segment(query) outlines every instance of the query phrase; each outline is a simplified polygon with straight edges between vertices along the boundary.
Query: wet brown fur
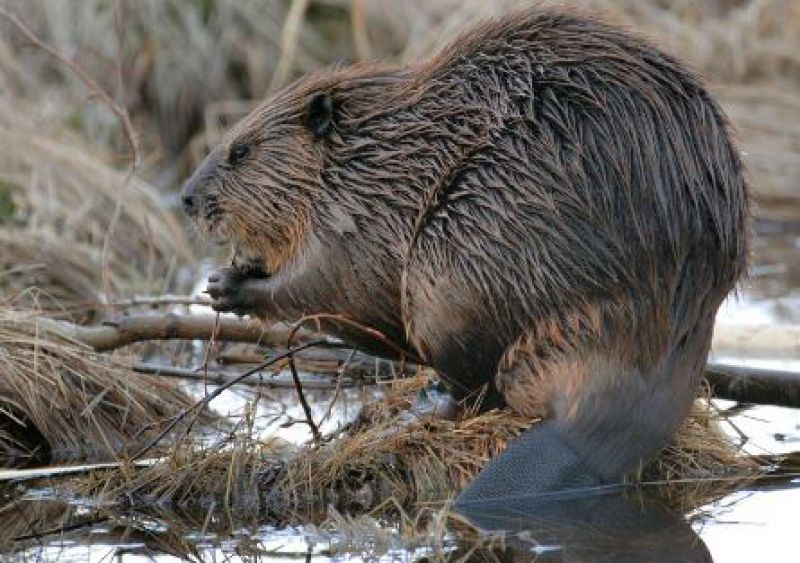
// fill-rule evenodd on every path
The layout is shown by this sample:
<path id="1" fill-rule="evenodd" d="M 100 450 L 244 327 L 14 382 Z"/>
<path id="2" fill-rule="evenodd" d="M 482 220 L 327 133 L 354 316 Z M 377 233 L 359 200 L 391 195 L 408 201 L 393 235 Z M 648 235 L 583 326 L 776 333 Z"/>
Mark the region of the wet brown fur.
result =
<path id="1" fill-rule="evenodd" d="M 304 78 L 267 101 L 229 132 L 228 141 L 215 149 L 189 183 L 204 196 L 199 225 L 213 236 L 235 243 L 241 255 L 259 262 L 271 273 L 269 298 L 255 312 L 288 319 L 319 312 L 342 314 L 377 329 L 446 375 L 460 398 L 491 382 L 520 413 L 545 415 L 563 425 L 576 451 L 592 453 L 596 473 L 613 480 L 656 452 L 668 440 L 689 407 L 707 353 L 716 310 L 746 268 L 748 197 L 740 159 L 724 115 L 701 81 L 681 63 L 634 36 L 593 19 L 566 13 L 529 10 L 475 26 L 426 63 L 404 67 L 366 65 L 325 71 Z M 335 104 L 331 134 L 317 139 L 304 122 L 309 96 L 327 92 Z M 224 164 L 231 143 L 251 143 L 254 151 L 235 168 Z M 368 349 L 373 344 L 340 326 L 331 329 Z"/>

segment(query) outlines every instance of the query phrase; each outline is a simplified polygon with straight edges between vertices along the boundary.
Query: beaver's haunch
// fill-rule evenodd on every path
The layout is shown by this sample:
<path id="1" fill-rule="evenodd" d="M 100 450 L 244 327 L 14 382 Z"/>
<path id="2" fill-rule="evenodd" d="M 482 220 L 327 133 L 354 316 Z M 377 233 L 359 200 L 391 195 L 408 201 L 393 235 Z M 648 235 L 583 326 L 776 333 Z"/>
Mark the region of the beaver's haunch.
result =
<path id="1" fill-rule="evenodd" d="M 211 278 L 215 308 L 289 319 L 312 313 L 335 313 L 374 328 L 447 376 L 458 399 L 488 387 L 489 404 L 506 403 L 522 413 L 548 417 L 492 462 L 460 497 L 461 501 L 616 481 L 657 452 L 670 438 L 689 407 L 707 353 L 716 309 L 746 267 L 748 195 L 742 167 L 722 112 L 700 80 L 677 61 L 630 34 L 582 16 L 532 10 L 478 25 L 426 63 L 404 67 L 365 65 L 313 74 L 272 97 L 236 126 L 187 182 L 183 194 L 186 209 L 208 235 L 235 244 L 241 257 L 272 275 L 261 279 L 228 269 Z M 389 351 L 341 322 L 328 328 L 369 351 Z"/>

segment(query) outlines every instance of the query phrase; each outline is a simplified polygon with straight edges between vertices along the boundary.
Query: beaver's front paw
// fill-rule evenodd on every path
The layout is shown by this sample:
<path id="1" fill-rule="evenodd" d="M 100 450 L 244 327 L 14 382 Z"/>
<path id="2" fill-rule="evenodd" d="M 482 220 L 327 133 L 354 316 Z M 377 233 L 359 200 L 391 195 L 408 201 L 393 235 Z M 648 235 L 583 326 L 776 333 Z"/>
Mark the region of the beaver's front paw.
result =
<path id="1" fill-rule="evenodd" d="M 209 276 L 207 291 L 212 300 L 211 307 L 218 312 L 232 312 L 240 316 L 254 312 L 255 305 L 252 301 L 250 293 L 245 285 L 249 277 L 238 268 L 225 267 L 216 271 Z"/>

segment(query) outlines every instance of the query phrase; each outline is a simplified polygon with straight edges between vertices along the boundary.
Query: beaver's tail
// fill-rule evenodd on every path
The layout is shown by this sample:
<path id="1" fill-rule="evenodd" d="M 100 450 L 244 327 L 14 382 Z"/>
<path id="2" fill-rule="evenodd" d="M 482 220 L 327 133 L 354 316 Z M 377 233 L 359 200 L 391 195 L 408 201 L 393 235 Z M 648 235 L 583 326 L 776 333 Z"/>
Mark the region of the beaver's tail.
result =
<path id="1" fill-rule="evenodd" d="M 582 489 L 617 483 L 657 454 L 671 439 L 690 409 L 702 368 L 705 363 L 711 334 L 712 318 L 689 330 L 649 374 L 632 369 L 619 373 L 599 373 L 576 385 L 555 386 L 547 402 L 551 405 L 551 418 L 534 426 L 513 440 L 504 452 L 489 462 L 483 470 L 456 499 L 457 506 L 478 501 L 544 494 L 577 492 Z"/>

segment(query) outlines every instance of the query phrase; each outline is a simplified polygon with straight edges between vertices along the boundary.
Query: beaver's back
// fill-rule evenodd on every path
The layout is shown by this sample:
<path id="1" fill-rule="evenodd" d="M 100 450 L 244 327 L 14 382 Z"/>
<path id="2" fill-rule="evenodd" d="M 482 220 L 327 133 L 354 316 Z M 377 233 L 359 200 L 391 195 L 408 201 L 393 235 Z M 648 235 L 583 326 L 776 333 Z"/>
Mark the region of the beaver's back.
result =
<path id="1" fill-rule="evenodd" d="M 433 101 L 464 107 L 464 124 L 485 119 L 483 142 L 466 157 L 449 183 L 442 188 L 420 229 L 440 278 L 459 278 L 460 292 L 475 299 L 473 320 L 498 337 L 497 350 L 534 324 L 582 311 L 601 317 L 606 332 L 622 333 L 632 349 L 644 355 L 666 351 L 702 315 L 716 308 L 746 267 L 747 199 L 743 170 L 724 117 L 700 80 L 675 60 L 634 37 L 592 20 L 561 14 L 531 12 L 520 18 L 502 20 L 477 28 L 434 59 L 416 78 Z M 609 303 L 615 304 L 612 316 L 598 311 Z"/>

